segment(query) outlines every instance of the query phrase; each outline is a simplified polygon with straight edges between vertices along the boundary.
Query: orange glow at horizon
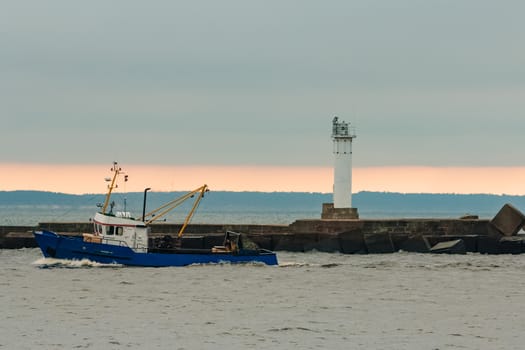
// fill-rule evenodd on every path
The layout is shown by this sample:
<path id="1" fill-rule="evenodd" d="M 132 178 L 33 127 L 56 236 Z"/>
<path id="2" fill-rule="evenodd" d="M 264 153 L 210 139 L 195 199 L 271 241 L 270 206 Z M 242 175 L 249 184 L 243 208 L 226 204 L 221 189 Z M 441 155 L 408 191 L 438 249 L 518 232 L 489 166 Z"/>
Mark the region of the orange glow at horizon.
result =
<path id="1" fill-rule="evenodd" d="M 191 190 L 206 183 L 211 190 L 222 191 L 300 192 L 309 192 L 332 193 L 333 169 L 329 167 L 234 166 L 177 166 L 121 165 L 123 172 L 130 176 L 127 184 L 120 180 L 118 192 L 139 192 L 150 186 L 153 191 L 181 191 Z M 362 191 L 377 191 L 409 193 L 456 193 L 460 194 L 475 193 L 508 194 L 518 195 L 525 194 L 525 167 L 367 167 L 353 169 L 352 189 L 354 193 Z M 93 193 L 103 193 L 107 190 L 104 178 L 111 176 L 110 169 L 112 165 L 56 165 L 34 164 L 0 164 L 0 191 L 27 190 L 36 190 L 76 194 Z"/>

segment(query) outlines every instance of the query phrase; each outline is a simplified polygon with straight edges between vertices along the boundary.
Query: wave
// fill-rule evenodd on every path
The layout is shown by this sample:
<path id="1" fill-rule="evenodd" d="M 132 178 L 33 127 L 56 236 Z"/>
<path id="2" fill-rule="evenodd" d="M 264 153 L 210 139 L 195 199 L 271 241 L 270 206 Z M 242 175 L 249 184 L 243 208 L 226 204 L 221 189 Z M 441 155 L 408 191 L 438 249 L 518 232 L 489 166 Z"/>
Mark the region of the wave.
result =
<path id="1" fill-rule="evenodd" d="M 337 263 L 323 263 L 325 264 L 320 263 L 316 263 L 296 262 L 281 262 L 277 265 L 280 267 L 286 268 L 291 267 L 312 267 L 331 268 L 341 266 L 341 264 Z"/>
<path id="2" fill-rule="evenodd" d="M 76 260 L 59 259 L 51 258 L 41 258 L 31 263 L 40 268 L 104 268 L 109 267 L 113 268 L 117 267 L 121 267 L 124 265 L 116 264 L 105 264 L 92 261 L 88 259 Z"/>

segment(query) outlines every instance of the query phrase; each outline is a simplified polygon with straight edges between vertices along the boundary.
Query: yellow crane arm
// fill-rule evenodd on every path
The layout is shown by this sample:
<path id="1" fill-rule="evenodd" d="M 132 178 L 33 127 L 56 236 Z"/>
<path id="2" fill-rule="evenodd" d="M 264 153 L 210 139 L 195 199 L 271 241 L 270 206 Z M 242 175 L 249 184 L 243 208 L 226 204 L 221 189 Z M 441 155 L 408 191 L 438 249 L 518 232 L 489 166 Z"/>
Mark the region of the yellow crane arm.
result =
<path id="1" fill-rule="evenodd" d="M 200 201 L 203 197 L 205 193 L 209 191 L 207 184 L 200 187 L 186 194 L 167 203 L 162 206 L 151 211 L 144 217 L 154 216 L 144 223 L 147 225 L 159 219 L 178 206 L 190 198 L 194 197 L 198 193 L 192 208 L 186 218 L 183 225 L 178 233 L 178 237 L 180 238 L 192 217 Z"/>
<path id="2" fill-rule="evenodd" d="M 145 213 L 145 217 L 152 217 L 148 222 L 147 220 L 146 224 L 150 223 L 160 218 L 173 209 L 181 204 L 185 201 L 193 196 L 196 190 L 194 190 L 161 206 L 153 210 L 146 214 Z"/>
<path id="3" fill-rule="evenodd" d="M 178 236 L 178 238 L 181 238 L 185 229 L 189 223 L 198 205 L 203 197 L 205 192 L 209 191 L 206 185 L 205 185 L 200 188 L 200 192 L 195 201 L 191 210 L 188 214 L 183 225 L 179 231 Z"/>

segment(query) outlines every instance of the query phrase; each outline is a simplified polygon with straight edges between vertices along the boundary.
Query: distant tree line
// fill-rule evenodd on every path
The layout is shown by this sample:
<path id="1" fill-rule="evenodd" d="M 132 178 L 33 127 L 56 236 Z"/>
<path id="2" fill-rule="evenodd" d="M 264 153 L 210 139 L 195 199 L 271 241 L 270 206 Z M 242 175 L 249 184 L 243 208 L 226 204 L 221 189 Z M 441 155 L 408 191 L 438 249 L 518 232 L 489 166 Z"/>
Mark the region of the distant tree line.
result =
<path id="1" fill-rule="evenodd" d="M 495 215 L 500 208 L 506 203 L 510 203 L 520 210 L 525 211 L 525 196 L 481 194 L 431 194 L 425 193 L 411 194 L 384 192 L 372 192 L 364 191 L 353 195 L 353 206 L 358 207 L 360 214 L 389 215 L 399 216 L 404 213 L 413 215 L 433 213 L 444 216 L 453 215 L 472 214 L 484 217 Z M 320 212 L 322 203 L 332 202 L 332 195 L 324 193 L 286 192 L 242 192 L 210 191 L 201 203 L 199 210 L 232 212 L 237 211 L 305 211 Z M 104 194 L 90 194 L 76 195 L 60 193 L 39 191 L 0 191 L 0 206 L 31 206 L 90 207 L 96 208 L 96 204 L 104 202 Z M 117 193 L 112 197 L 119 211 L 125 206 L 127 210 L 141 211 L 143 200 L 143 192 L 132 192 L 130 193 Z M 148 208 L 154 208 L 180 196 L 186 192 L 148 192 L 147 203 Z"/>

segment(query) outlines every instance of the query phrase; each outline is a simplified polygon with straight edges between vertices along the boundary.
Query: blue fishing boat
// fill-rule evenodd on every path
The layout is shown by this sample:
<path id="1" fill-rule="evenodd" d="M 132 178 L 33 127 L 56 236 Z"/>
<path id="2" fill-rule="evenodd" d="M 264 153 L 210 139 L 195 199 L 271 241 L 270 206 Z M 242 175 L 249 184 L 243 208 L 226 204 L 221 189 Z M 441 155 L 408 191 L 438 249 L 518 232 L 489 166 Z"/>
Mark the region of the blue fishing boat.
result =
<path id="1" fill-rule="evenodd" d="M 182 236 L 201 199 L 208 190 L 207 184 L 202 186 L 146 214 L 145 209 L 145 198 L 142 217 L 135 219 L 127 212 L 113 212 L 114 203 L 109 204 L 113 189 L 117 187 L 116 181 L 122 170 L 115 161 L 112 169 L 113 177 L 108 179 L 111 183 L 108 188 L 104 204 L 100 205 L 101 211 L 96 213 L 93 219 L 93 233 L 85 233 L 81 236 L 68 236 L 45 230 L 34 232 L 35 238 L 44 256 L 50 258 L 79 260 L 86 259 L 96 262 L 107 264 L 119 264 L 133 266 L 162 267 L 173 266 L 185 266 L 195 264 L 224 263 L 261 263 L 269 265 L 277 265 L 277 258 L 274 252 L 251 245 L 246 244 L 242 234 L 230 231 L 226 231 L 222 245 L 210 247 L 205 249 L 190 249 L 182 247 Z M 159 219 L 189 198 L 195 198 L 194 203 L 172 245 L 168 247 L 162 246 L 149 246 L 150 224 Z M 107 212 L 108 205 L 111 209 Z"/>

